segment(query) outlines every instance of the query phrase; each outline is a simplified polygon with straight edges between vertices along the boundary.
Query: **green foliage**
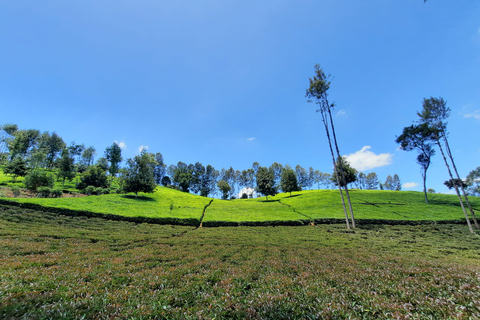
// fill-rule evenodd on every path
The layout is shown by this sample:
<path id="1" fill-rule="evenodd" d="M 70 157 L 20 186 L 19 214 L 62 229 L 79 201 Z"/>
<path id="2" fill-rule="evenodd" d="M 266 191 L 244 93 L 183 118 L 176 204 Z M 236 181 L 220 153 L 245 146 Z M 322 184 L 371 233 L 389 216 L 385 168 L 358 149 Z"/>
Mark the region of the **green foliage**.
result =
<path id="1" fill-rule="evenodd" d="M 180 187 L 180 189 L 184 192 L 189 192 L 189 189 L 191 184 L 193 180 L 193 172 L 192 168 L 189 168 L 186 164 L 182 162 L 178 162 L 178 163 L 173 173 L 173 182 Z"/>
<path id="2" fill-rule="evenodd" d="M 6 164 L 3 168 L 4 175 L 5 174 L 7 174 L 12 176 L 14 181 L 15 181 L 17 177 L 22 177 L 26 176 L 29 170 L 27 166 L 25 161 L 21 158 L 20 157 L 16 157 L 11 161 Z"/>
<path id="3" fill-rule="evenodd" d="M 74 160 L 70 153 L 68 149 L 63 149 L 61 157 L 58 161 L 57 166 L 59 171 L 58 172 L 58 177 L 63 180 L 61 181 L 63 182 L 62 186 L 64 186 L 67 179 L 70 181 L 76 176 L 74 162 Z"/>
<path id="4" fill-rule="evenodd" d="M 222 194 L 222 199 L 228 199 L 229 193 L 231 189 L 230 185 L 225 180 L 221 180 L 217 182 L 217 186 Z"/>
<path id="5" fill-rule="evenodd" d="M 81 176 L 81 181 L 77 186 L 78 189 L 81 190 L 89 186 L 105 188 L 109 187 L 108 186 L 108 182 L 107 178 L 106 173 L 101 167 L 97 166 L 90 166 Z"/>
<path id="6" fill-rule="evenodd" d="M 30 190 L 35 191 L 40 187 L 46 187 L 51 188 L 54 186 L 55 180 L 54 176 L 46 171 L 41 169 L 35 169 L 30 172 L 30 173 L 26 175 L 24 182 L 26 188 Z"/>
<path id="7" fill-rule="evenodd" d="M 15 185 L 11 187 L 10 188 L 12 192 L 14 197 L 18 197 L 21 193 L 21 188 L 19 186 L 15 186 Z"/>
<path id="8" fill-rule="evenodd" d="M 300 188 L 298 187 L 296 174 L 295 173 L 291 168 L 287 168 L 283 170 L 281 177 L 280 186 L 283 192 L 288 193 L 294 192 L 295 191 L 300 191 Z"/>
<path id="9" fill-rule="evenodd" d="M 393 226 L 367 226 L 348 233 L 344 226 L 335 224 L 314 226 L 270 227 L 201 228 L 112 221 L 96 218 L 73 217 L 10 207 L 0 207 L 0 257 L 4 257 L 0 269 L 3 297 L 0 313 L 1 319 L 105 319 L 114 316 L 123 319 L 301 319 L 389 319 L 393 318 L 438 319 L 479 318 L 480 285 L 478 273 L 480 243 L 463 226 L 451 225 Z"/>
<path id="10" fill-rule="evenodd" d="M 468 185 L 461 179 L 451 179 L 444 182 L 444 185 L 447 186 L 449 190 L 453 189 L 456 185 L 459 188 L 467 188 Z"/>
<path id="11" fill-rule="evenodd" d="M 28 130 L 17 130 L 11 134 L 13 137 L 7 139 L 8 148 L 10 152 L 10 159 L 14 159 L 17 155 L 24 158 L 31 152 L 34 147 L 36 142 L 40 135 L 40 132 L 37 130 L 32 129 Z"/>
<path id="12" fill-rule="evenodd" d="M 268 169 L 265 167 L 260 167 L 257 172 L 256 176 L 257 186 L 256 190 L 265 196 L 267 196 L 266 197 L 268 201 L 268 196 L 274 196 L 278 193 L 277 192 L 275 184 L 275 179 L 273 171 Z"/>
<path id="13" fill-rule="evenodd" d="M 47 198 L 51 195 L 52 191 L 53 190 L 49 187 L 39 187 L 37 188 L 38 194 L 37 192 L 37 197 L 43 198 Z"/>
<path id="14" fill-rule="evenodd" d="M 119 169 L 119 165 L 123 159 L 122 159 L 120 146 L 115 142 L 111 145 L 112 146 L 106 148 L 105 155 L 106 160 L 110 162 L 110 164 L 108 170 L 111 176 L 115 176 L 118 173 Z"/>
<path id="15" fill-rule="evenodd" d="M 66 148 L 66 144 L 60 136 L 54 132 L 50 136 L 50 132 L 45 132 L 38 138 L 38 147 L 37 151 L 43 152 L 46 156 L 46 162 L 47 168 L 52 169 L 54 165 L 55 161 L 60 153 Z"/>
<path id="16" fill-rule="evenodd" d="M 63 192 L 62 189 L 56 188 L 54 188 L 51 192 L 51 197 L 55 198 L 59 198 L 63 196 Z"/>
<path id="17" fill-rule="evenodd" d="M 352 167 L 350 165 L 346 159 L 347 158 L 341 157 L 337 159 L 336 164 L 336 170 L 337 170 L 340 181 L 340 187 L 344 187 L 349 184 L 355 182 L 357 179 L 357 174 L 356 170 Z M 336 183 L 337 183 L 335 172 L 334 172 L 331 177 L 332 181 Z M 345 176 L 345 180 L 343 179 L 342 174 L 342 169 Z"/>
<path id="18" fill-rule="evenodd" d="M 134 192 L 137 198 L 138 192 L 153 193 L 157 186 L 155 180 L 154 170 L 157 163 L 156 162 L 153 154 L 142 151 L 140 155 L 136 156 L 132 159 L 128 159 L 127 163 L 127 167 L 125 172 L 122 177 L 123 185 L 123 190 L 127 193 Z"/>
<path id="19" fill-rule="evenodd" d="M 475 196 L 480 197 L 480 167 L 477 167 L 477 168 L 471 171 L 467 176 L 466 181 L 467 186 L 468 184 L 468 188 L 467 190 L 469 194 Z"/>

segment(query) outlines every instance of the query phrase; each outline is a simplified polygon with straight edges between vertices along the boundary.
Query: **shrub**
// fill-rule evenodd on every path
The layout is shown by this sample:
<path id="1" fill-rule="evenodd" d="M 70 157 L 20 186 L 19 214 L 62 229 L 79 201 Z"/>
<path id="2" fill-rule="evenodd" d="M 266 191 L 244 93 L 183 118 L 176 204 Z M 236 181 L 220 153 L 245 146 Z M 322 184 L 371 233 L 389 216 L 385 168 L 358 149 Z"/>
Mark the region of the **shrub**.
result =
<path id="1" fill-rule="evenodd" d="M 18 197 L 20 195 L 21 191 L 21 190 L 19 186 L 12 186 L 11 189 L 12 192 L 14 197 Z"/>
<path id="2" fill-rule="evenodd" d="M 26 176 L 24 182 L 26 188 L 33 191 L 37 191 L 38 188 L 43 187 L 47 187 L 51 188 L 54 186 L 55 180 L 54 176 L 43 170 L 39 169 L 35 169 Z"/>
<path id="3" fill-rule="evenodd" d="M 90 186 L 99 187 L 105 188 L 108 187 L 108 183 L 106 173 L 103 169 L 97 166 L 91 166 L 82 174 L 81 178 L 81 182 L 79 183 L 77 188 L 82 189 L 86 188 L 86 186 Z"/>
<path id="4" fill-rule="evenodd" d="M 101 192 L 101 194 L 110 194 L 110 189 L 108 188 L 103 188 Z"/>
<path id="5" fill-rule="evenodd" d="M 98 188 L 95 188 L 93 194 L 97 195 L 101 195 L 104 189 L 100 187 L 96 187 Z"/>
<path id="6" fill-rule="evenodd" d="M 89 187 L 84 188 L 82 192 L 83 193 L 87 195 L 90 195 L 95 192 L 95 187 L 91 186 L 87 186 Z"/>
<path id="7" fill-rule="evenodd" d="M 248 199 L 248 195 L 245 193 L 243 193 L 241 197 L 241 199 Z"/>
<path id="8" fill-rule="evenodd" d="M 63 196 L 63 192 L 62 189 L 56 188 L 51 191 L 51 196 L 54 198 L 58 198 Z"/>
<path id="9" fill-rule="evenodd" d="M 37 197 L 44 198 L 48 198 L 52 192 L 52 189 L 49 187 L 38 187 L 37 191 L 38 191 Z"/>

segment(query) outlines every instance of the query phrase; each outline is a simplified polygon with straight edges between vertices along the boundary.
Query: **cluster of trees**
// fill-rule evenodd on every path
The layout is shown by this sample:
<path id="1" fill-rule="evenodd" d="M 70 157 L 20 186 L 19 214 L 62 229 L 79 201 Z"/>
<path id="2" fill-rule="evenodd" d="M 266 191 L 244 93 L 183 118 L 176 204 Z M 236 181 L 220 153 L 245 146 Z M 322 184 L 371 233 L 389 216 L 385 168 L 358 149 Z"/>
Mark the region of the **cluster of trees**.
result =
<path id="1" fill-rule="evenodd" d="M 121 192 L 152 192 L 157 184 L 208 197 L 218 195 L 225 199 L 235 199 L 241 189 L 248 190 L 243 197 L 253 197 L 253 190 L 268 196 L 281 192 L 290 192 L 315 188 L 333 188 L 337 183 L 335 172 L 331 173 L 322 172 L 311 167 L 307 169 L 297 164 L 295 168 L 275 162 L 270 167 L 261 167 L 258 162 L 254 162 L 251 168 L 239 171 L 232 168 L 218 170 L 210 165 L 205 166 L 200 163 L 190 164 L 179 162 L 175 165 L 166 166 L 161 153 L 152 153 L 142 152 L 139 156 L 126 160 L 126 165 L 122 167 L 123 158 L 121 149 L 116 142 L 105 149 L 103 156 L 95 162 L 96 149 L 92 146 L 88 147 L 73 142 L 68 146 L 57 133 L 45 132 L 41 134 L 37 129 L 19 130 L 15 124 L 7 124 L 0 127 L 0 149 L 4 173 L 12 175 L 13 179 L 35 172 L 36 177 L 42 172 L 46 175 L 53 175 L 45 170 L 56 171 L 56 179 L 64 183 L 78 177 L 77 188 L 88 194 L 95 193 L 108 193 L 113 180 L 117 179 Z M 366 174 L 356 171 L 343 159 L 342 164 L 344 168 L 346 183 L 360 189 L 370 190 L 375 189 L 396 189 L 389 176 L 383 185 L 374 172 Z M 51 187 L 52 183 L 50 182 L 42 186 Z M 344 180 L 339 183 L 344 186 Z"/>
<path id="2" fill-rule="evenodd" d="M 460 177 L 452 154 L 448 139 L 447 120 L 451 112 L 450 108 L 446 106 L 446 101 L 442 98 L 429 97 L 423 99 L 421 112 L 417 112 L 418 120 L 413 124 L 404 128 L 402 134 L 396 138 L 396 142 L 399 143 L 402 149 L 408 151 L 416 150 L 418 152 L 417 161 L 421 168 L 425 200 L 428 204 L 428 191 L 426 185 L 427 175 L 427 171 L 431 163 L 431 159 L 436 153 L 436 148 L 440 151 L 450 178 L 444 183 L 447 187 L 455 189 L 457 195 L 469 228 L 473 234 L 473 231 L 465 205 L 467 206 L 476 228 L 480 228 L 468 198 L 468 186 L 472 186 L 470 194 L 478 194 L 478 178 L 480 174 L 478 168 L 469 174 L 467 181 L 463 181 Z"/>

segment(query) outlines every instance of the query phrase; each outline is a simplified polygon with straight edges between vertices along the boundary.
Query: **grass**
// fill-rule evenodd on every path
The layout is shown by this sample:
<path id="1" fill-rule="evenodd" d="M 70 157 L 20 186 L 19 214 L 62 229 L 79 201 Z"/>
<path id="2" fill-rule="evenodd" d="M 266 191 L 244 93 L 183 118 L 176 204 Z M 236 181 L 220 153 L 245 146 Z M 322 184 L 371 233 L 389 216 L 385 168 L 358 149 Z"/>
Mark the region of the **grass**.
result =
<path id="1" fill-rule="evenodd" d="M 469 233 L 464 226 L 452 225 L 388 226 L 376 225 L 363 226 L 354 232 L 344 230 L 344 225 L 325 225 L 294 227 L 271 227 L 195 228 L 178 226 L 143 224 L 94 218 L 71 217 L 0 205 L 0 319 L 149 319 L 153 318 L 170 319 L 390 319 L 471 319 L 480 317 L 480 237 Z"/>
<path id="2" fill-rule="evenodd" d="M 292 221 L 304 220 L 309 221 L 325 219 L 344 219 L 344 214 L 338 190 L 311 190 L 286 194 L 279 194 L 274 197 L 249 199 L 225 200 L 214 199 L 205 212 L 203 220 L 207 225 L 215 225 L 215 222 L 250 222 L 275 221 L 287 224 Z M 142 194 L 137 200 L 131 195 L 111 194 L 107 195 L 56 199 L 50 198 L 10 198 L 5 200 L 39 205 L 45 207 L 97 213 L 122 217 L 168 218 L 183 219 L 200 219 L 205 206 L 209 204 L 212 199 L 186 193 L 159 186 L 154 194 Z M 355 216 L 358 221 L 376 220 L 403 221 L 436 221 L 463 220 L 464 216 L 456 196 L 440 194 L 429 194 L 429 204 L 425 204 L 423 193 L 406 191 L 351 190 L 351 195 Z M 469 197 L 475 210 L 480 210 L 480 199 L 476 197 Z M 0 183 L 7 181 L 5 175 L 0 175 Z M 18 184 L 22 183 L 20 178 Z"/>

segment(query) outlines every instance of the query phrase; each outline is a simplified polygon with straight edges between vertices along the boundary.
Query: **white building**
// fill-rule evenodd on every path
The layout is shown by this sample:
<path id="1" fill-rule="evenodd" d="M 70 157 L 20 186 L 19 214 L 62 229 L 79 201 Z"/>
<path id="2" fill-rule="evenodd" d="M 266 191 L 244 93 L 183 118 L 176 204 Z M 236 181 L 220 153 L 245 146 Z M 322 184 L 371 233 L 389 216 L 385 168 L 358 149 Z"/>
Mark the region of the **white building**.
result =
<path id="1" fill-rule="evenodd" d="M 256 193 L 255 189 L 249 187 L 245 187 L 240 190 L 238 194 L 238 199 L 241 199 L 243 194 L 247 194 L 248 197 L 251 198 L 257 197 L 257 193 Z"/>

